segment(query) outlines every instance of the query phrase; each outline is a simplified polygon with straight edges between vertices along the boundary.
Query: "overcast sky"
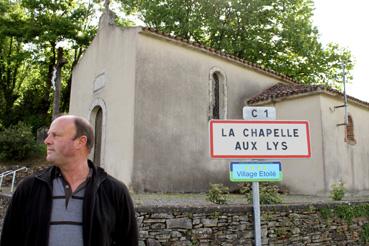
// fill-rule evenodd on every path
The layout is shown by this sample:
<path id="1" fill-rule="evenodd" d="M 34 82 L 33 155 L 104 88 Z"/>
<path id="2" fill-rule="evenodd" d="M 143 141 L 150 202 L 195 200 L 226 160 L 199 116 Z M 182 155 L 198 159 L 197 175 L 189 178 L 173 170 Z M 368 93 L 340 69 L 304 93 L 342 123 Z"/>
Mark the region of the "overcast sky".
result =
<path id="1" fill-rule="evenodd" d="M 355 66 L 353 74 L 354 78 L 352 84 L 348 86 L 348 94 L 350 95 L 369 102 L 369 27 L 369 0 L 314 0 L 315 4 L 315 10 L 314 23 L 318 28 L 321 35 L 321 41 L 325 44 L 329 42 L 334 42 L 339 44 L 343 47 L 347 48 L 351 51 L 355 61 Z"/>

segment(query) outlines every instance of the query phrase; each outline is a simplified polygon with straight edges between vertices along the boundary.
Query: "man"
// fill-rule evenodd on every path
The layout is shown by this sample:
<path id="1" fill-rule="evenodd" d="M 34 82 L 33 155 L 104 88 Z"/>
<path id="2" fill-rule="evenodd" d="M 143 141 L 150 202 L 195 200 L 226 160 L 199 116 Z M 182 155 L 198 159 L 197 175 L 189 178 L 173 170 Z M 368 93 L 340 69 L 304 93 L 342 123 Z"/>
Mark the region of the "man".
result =
<path id="1" fill-rule="evenodd" d="M 12 198 L 5 217 L 1 239 L 1 246 L 15 246 L 19 245 L 36 246 L 87 246 L 138 245 L 138 237 L 137 226 L 133 204 L 126 186 L 106 173 L 102 168 L 96 167 L 87 159 L 93 145 L 94 136 L 91 125 L 83 118 L 66 114 L 54 120 L 51 125 L 47 137 L 44 142 L 47 146 L 47 159 L 53 166 L 35 175 L 24 179 L 19 185 Z"/>

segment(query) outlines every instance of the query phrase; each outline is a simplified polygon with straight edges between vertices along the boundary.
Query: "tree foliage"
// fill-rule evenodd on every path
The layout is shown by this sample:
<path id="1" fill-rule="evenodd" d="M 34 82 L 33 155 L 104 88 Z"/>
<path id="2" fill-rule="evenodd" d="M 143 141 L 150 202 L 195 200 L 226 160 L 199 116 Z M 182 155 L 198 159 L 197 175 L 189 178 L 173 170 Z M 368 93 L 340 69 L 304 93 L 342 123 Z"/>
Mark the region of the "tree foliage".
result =
<path id="1" fill-rule="evenodd" d="M 23 49 L 23 41 L 24 39 L 21 34 L 24 24 L 24 17 L 21 12 L 19 6 L 13 6 L 6 2 L 8 1 L 2 1 L 0 4 L 1 17 L 0 18 L 1 23 L 0 28 L 0 100 L 2 107 L 0 107 L 0 116 L 3 118 L 7 118 L 4 116 L 10 115 L 13 104 L 18 99 L 19 95 L 18 91 L 20 84 L 25 78 L 25 70 L 22 62 L 26 60 L 30 57 L 30 53 Z"/>
<path id="2" fill-rule="evenodd" d="M 313 7 L 313 0 L 214 0 L 210 1 L 206 0 L 121 0 L 126 11 L 138 13 L 147 26 L 155 28 L 164 32 L 183 37 L 187 39 L 205 44 L 213 48 L 218 49 L 289 76 L 304 83 L 315 84 L 328 84 L 335 87 L 339 87 L 338 81 L 341 71 L 341 64 L 345 63 L 347 71 L 351 71 L 353 66 L 350 52 L 333 43 L 324 48 L 319 41 L 319 31 L 312 25 Z"/>
<path id="3" fill-rule="evenodd" d="M 62 110 L 66 111 L 68 109 L 71 78 L 71 72 L 84 50 L 89 44 L 96 32 L 96 23 L 91 23 L 91 19 L 96 17 L 96 7 L 93 3 L 75 0 L 0 0 L 0 103 L 0 122 L 6 126 L 13 124 L 21 120 L 30 123 L 35 128 L 47 124 L 50 119 L 50 105 L 52 101 L 53 94 L 51 80 L 56 62 L 57 47 L 62 47 L 66 62 L 63 73 L 63 91 Z"/>

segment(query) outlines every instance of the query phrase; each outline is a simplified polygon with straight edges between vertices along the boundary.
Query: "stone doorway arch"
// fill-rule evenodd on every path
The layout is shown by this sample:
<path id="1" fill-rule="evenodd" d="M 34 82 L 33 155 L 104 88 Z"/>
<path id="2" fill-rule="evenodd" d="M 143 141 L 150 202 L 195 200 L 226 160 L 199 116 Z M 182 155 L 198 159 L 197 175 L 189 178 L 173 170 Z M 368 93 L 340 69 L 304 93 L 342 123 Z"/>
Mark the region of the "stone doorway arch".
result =
<path id="1" fill-rule="evenodd" d="M 89 119 L 94 129 L 95 137 L 94 142 L 94 146 L 90 154 L 89 158 L 94 162 L 96 166 L 104 167 L 105 147 L 106 124 L 107 111 L 106 109 L 105 102 L 101 98 L 97 99 L 91 104 L 89 112 Z"/>
<path id="2" fill-rule="evenodd" d="M 96 166 L 101 166 L 101 157 L 102 137 L 102 117 L 103 119 L 102 108 L 98 106 L 96 108 L 95 125 L 94 123 L 95 127 L 94 132 L 95 132 L 94 149 L 94 153 L 93 160 Z"/>

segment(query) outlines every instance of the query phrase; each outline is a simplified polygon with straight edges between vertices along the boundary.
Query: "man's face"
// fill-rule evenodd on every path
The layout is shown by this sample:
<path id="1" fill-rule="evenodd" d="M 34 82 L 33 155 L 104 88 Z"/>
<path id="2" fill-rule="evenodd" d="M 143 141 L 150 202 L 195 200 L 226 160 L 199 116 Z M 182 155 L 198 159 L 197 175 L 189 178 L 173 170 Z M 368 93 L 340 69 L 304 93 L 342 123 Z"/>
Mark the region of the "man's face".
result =
<path id="1" fill-rule="evenodd" d="M 71 158 L 76 155 L 75 141 L 74 139 L 76 130 L 75 127 L 74 122 L 72 118 L 60 117 L 53 121 L 48 132 L 48 137 L 43 141 L 47 146 L 47 158 L 46 156 L 47 161 L 51 162 L 55 165 L 59 166 L 64 164 Z"/>

